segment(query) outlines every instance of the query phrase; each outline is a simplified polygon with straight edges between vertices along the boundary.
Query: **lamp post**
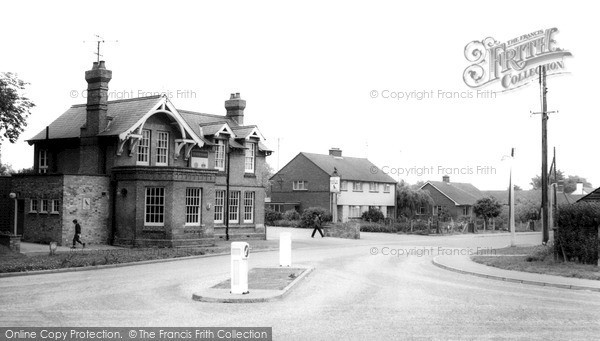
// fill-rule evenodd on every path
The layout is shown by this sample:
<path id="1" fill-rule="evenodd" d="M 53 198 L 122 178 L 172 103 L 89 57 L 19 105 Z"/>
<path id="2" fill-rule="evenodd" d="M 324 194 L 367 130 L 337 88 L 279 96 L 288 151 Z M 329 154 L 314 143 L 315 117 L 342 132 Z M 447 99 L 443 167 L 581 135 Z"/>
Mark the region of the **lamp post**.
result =
<path id="1" fill-rule="evenodd" d="M 9 194 L 9 198 L 14 199 L 14 234 L 16 237 L 17 233 L 17 210 L 18 206 L 17 197 L 16 193 L 12 192 Z"/>
<path id="2" fill-rule="evenodd" d="M 515 203 L 514 186 L 512 178 L 512 172 L 514 160 L 514 154 L 515 148 L 511 148 L 511 156 L 504 156 L 501 160 L 508 160 L 510 165 L 509 176 L 509 219 L 511 238 L 510 237 L 511 243 L 511 247 L 515 247 L 515 228 L 516 230 L 515 223 Z"/>

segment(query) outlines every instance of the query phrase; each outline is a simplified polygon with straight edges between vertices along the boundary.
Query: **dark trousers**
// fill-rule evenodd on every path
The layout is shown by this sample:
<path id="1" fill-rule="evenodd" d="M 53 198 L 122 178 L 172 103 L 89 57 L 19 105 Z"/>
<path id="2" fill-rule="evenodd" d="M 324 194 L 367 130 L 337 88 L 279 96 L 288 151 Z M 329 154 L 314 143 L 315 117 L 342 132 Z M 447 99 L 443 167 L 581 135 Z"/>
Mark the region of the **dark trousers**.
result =
<path id="1" fill-rule="evenodd" d="M 321 228 L 322 227 L 316 226 L 313 231 L 311 237 L 315 237 L 314 236 L 317 231 L 320 233 L 321 237 L 325 237 L 324 236 L 323 232 Z"/>
<path id="2" fill-rule="evenodd" d="M 73 246 L 75 246 L 77 242 L 83 245 L 83 243 L 80 238 L 80 234 L 75 234 L 73 238 Z"/>

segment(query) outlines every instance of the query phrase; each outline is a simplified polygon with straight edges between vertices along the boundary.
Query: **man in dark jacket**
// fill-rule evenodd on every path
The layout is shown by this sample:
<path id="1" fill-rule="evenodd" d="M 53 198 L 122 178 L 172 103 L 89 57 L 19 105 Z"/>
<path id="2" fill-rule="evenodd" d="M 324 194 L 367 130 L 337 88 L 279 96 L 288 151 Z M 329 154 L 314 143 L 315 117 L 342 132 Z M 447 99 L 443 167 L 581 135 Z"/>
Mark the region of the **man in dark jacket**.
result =
<path id="1" fill-rule="evenodd" d="M 73 222 L 75 225 L 75 234 L 73 238 L 73 244 L 72 248 L 76 248 L 76 243 L 81 243 L 84 249 L 86 244 L 82 242 L 80 237 L 81 235 L 81 227 L 77 220 L 75 219 L 74 218 Z"/>
<path id="2" fill-rule="evenodd" d="M 320 215 L 316 214 L 314 220 L 313 219 L 314 229 L 311 236 L 313 239 L 315 234 L 318 231 L 323 239 L 324 236 L 323 231 L 322 232 L 321 225 L 321 220 Z"/>

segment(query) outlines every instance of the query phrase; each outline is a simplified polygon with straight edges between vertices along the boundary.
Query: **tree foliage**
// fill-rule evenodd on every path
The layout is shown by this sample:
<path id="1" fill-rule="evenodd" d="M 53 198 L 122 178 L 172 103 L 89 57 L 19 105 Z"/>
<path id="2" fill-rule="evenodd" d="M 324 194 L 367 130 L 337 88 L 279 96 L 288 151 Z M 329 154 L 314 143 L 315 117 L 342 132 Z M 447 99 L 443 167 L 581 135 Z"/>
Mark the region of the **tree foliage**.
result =
<path id="1" fill-rule="evenodd" d="M 576 189 L 577 183 L 583 183 L 585 187 L 593 187 L 591 183 L 587 181 L 587 179 L 583 177 L 577 175 L 573 175 L 565 176 L 564 172 L 560 170 L 557 170 L 557 181 L 564 183 L 564 193 L 573 193 Z M 530 183 L 534 190 L 541 189 L 541 176 L 537 175 L 531 179 L 531 183 Z M 549 179 L 549 183 L 554 182 L 553 174 Z"/>
<path id="2" fill-rule="evenodd" d="M 492 197 L 485 197 L 487 198 L 482 198 L 478 200 L 473 207 L 473 212 L 479 217 L 483 218 L 486 228 L 489 220 L 490 219 L 499 216 L 502 211 L 502 204 L 498 202 L 498 200 Z"/>
<path id="3" fill-rule="evenodd" d="M 5 138 L 11 143 L 15 143 L 27 125 L 26 120 L 30 113 L 30 109 L 35 106 L 33 102 L 23 95 L 24 90 L 29 83 L 23 81 L 15 74 L 8 72 L 6 73 L 0 73 L 0 146 Z"/>
<path id="4" fill-rule="evenodd" d="M 434 204 L 434 202 L 430 195 L 428 191 L 419 189 L 412 188 L 403 181 L 398 184 L 397 189 L 397 205 L 398 213 L 406 216 L 410 218 L 414 217 L 418 211 L 420 207 L 426 207 L 430 206 Z"/>

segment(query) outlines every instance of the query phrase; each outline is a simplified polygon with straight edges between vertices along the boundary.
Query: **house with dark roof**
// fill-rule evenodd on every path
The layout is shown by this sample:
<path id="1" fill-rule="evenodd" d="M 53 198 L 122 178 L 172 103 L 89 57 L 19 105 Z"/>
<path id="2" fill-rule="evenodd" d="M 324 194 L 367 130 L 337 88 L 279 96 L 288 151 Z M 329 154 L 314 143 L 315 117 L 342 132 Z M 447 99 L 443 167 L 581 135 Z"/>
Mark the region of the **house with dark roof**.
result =
<path id="1" fill-rule="evenodd" d="M 576 201 L 579 202 L 600 202 L 600 187 L 597 188 L 589 193 L 589 194 L 583 196 Z"/>
<path id="2" fill-rule="evenodd" d="M 225 228 L 229 227 L 232 238 L 265 238 L 263 171 L 267 156 L 271 154 L 257 126 L 244 123 L 245 102 L 237 92 L 225 101 L 226 115 L 214 115 L 178 109 L 166 96 L 158 96 L 108 101 L 108 84 L 112 77 L 112 71 L 106 69 L 104 61 L 93 63 L 93 68 L 84 74 L 88 84 L 86 104 L 74 105 L 42 131 L 27 141 L 34 146 L 34 175 L 14 175 L 11 180 L 11 189 L 17 194 L 19 229 L 26 241 L 55 241 L 68 246 L 74 233 L 72 220 L 77 219 L 83 227 L 82 239 L 89 243 L 143 246 L 176 246 L 209 243 L 225 234 Z"/>
<path id="3" fill-rule="evenodd" d="M 289 209 L 300 211 L 310 207 L 320 207 L 330 211 L 337 210 L 338 221 L 346 221 L 351 218 L 361 217 L 362 213 L 373 207 L 381 210 L 384 216 L 395 217 L 396 195 L 396 181 L 388 175 L 378 171 L 372 171 L 379 169 L 366 158 L 360 158 L 343 156 L 341 150 L 337 148 L 331 148 L 328 155 L 301 152 L 275 174 L 271 178 L 271 201 L 269 205 L 274 209 L 282 212 Z M 330 178 L 335 171 L 340 178 L 340 192 L 335 199 L 330 192 Z"/>
<path id="4" fill-rule="evenodd" d="M 419 213 L 422 215 L 430 215 L 437 216 L 442 210 L 446 210 L 450 216 L 456 219 L 462 217 L 474 217 L 473 207 L 477 200 L 486 197 L 483 193 L 473 185 L 469 183 L 464 183 L 450 182 L 450 176 L 444 175 L 441 181 L 428 181 L 419 188 L 428 191 L 434 202 L 433 207 L 423 207 Z"/>

